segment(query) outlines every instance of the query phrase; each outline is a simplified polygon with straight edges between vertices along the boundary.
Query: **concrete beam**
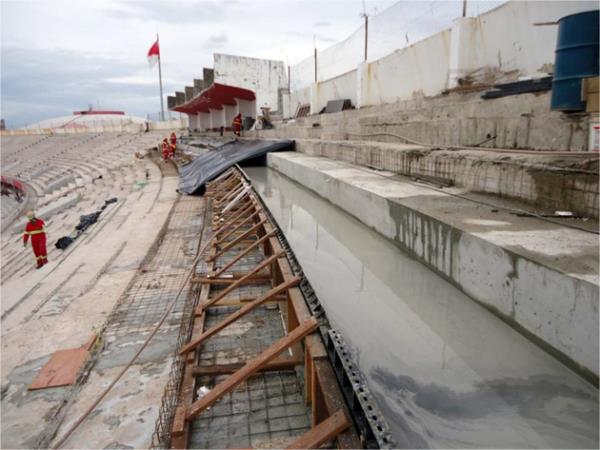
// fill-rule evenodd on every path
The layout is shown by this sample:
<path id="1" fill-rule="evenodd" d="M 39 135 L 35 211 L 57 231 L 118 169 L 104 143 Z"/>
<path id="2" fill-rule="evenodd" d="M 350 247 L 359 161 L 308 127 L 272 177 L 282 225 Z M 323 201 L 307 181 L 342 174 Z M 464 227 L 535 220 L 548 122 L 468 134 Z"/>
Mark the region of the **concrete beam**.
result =
<path id="1" fill-rule="evenodd" d="M 193 99 L 194 95 L 194 87 L 192 86 L 185 86 L 184 90 L 185 94 L 185 98 L 186 102 L 187 102 Z"/>
<path id="2" fill-rule="evenodd" d="M 203 79 L 195 79 L 193 80 L 194 96 L 195 96 L 199 94 L 205 87 Z"/>
<path id="3" fill-rule="evenodd" d="M 177 101 L 176 96 L 167 96 L 167 108 L 169 109 L 173 108 L 177 105 Z"/>
<path id="4" fill-rule="evenodd" d="M 210 68 L 203 68 L 203 72 L 204 88 L 208 87 L 214 83 L 214 69 Z"/>

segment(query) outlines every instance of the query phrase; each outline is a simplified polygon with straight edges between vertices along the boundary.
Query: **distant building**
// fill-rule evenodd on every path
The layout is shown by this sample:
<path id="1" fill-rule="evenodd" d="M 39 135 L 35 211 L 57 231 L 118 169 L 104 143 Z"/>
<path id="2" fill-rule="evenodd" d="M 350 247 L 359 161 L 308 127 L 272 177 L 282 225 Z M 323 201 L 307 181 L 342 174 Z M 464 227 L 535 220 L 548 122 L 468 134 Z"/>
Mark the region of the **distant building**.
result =
<path id="1" fill-rule="evenodd" d="M 5 121 L 4 119 L 0 119 L 0 131 L 6 129 L 5 125 Z"/>

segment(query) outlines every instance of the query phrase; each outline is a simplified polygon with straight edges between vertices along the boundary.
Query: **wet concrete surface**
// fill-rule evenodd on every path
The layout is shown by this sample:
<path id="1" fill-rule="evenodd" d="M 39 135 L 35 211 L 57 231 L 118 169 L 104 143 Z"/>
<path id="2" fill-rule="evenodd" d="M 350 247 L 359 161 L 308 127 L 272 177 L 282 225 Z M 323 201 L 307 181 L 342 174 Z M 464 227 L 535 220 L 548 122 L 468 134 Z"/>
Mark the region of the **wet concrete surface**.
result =
<path id="1" fill-rule="evenodd" d="M 456 288 L 399 250 L 394 244 L 317 195 L 271 169 L 247 168 L 247 173 L 281 227 L 325 308 L 332 325 L 342 332 L 384 413 L 399 446 L 407 448 L 598 448 L 598 390 L 480 306 Z"/>

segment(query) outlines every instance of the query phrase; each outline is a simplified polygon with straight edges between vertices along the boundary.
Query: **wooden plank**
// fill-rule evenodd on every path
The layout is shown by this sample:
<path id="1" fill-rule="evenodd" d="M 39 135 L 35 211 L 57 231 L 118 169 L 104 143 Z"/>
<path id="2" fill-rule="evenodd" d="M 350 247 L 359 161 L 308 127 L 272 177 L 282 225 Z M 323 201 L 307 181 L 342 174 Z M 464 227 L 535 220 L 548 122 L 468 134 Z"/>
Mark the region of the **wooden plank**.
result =
<path id="1" fill-rule="evenodd" d="M 318 321 L 314 317 L 302 324 L 286 336 L 276 342 L 262 353 L 252 360 L 248 362 L 245 366 L 216 386 L 207 394 L 192 404 L 188 410 L 185 419 L 190 420 L 197 416 L 204 410 L 212 405 L 225 395 L 233 390 L 241 383 L 258 371 L 261 367 L 273 359 L 290 346 L 299 341 L 305 336 L 315 330 L 318 326 Z"/>
<path id="2" fill-rule="evenodd" d="M 277 295 L 293 286 L 297 285 L 301 279 L 297 276 L 296 278 L 283 283 L 273 288 L 252 302 L 247 304 L 238 310 L 228 316 L 220 322 L 206 331 L 200 336 L 182 347 L 180 354 L 182 355 L 194 349 L 203 343 L 208 338 L 219 332 L 232 323 L 245 315 L 260 305 L 274 296 Z"/>
<path id="3" fill-rule="evenodd" d="M 175 411 L 175 413 L 172 425 L 171 432 L 172 436 L 177 437 L 183 435 L 185 430 L 185 408 L 182 406 L 178 406 Z"/>
<path id="4" fill-rule="evenodd" d="M 190 281 L 194 284 L 210 284 L 214 286 L 227 286 L 239 280 L 241 278 L 215 278 L 199 277 L 195 277 Z M 245 285 L 251 284 L 254 285 L 259 284 L 263 284 L 271 281 L 271 275 L 256 275 L 258 276 L 251 277 L 245 280 L 242 284 Z"/>
<path id="5" fill-rule="evenodd" d="M 213 376 L 233 373 L 242 368 L 245 364 L 237 363 L 208 366 L 198 366 L 193 369 L 193 374 L 196 376 L 202 376 L 206 375 Z M 278 357 L 262 366 L 257 372 L 263 372 L 285 370 L 290 370 L 303 363 L 303 360 L 295 357 L 284 356 L 286 357 Z"/>
<path id="6" fill-rule="evenodd" d="M 226 252 L 245 238 L 250 235 L 257 231 L 260 227 L 264 225 L 265 221 L 266 220 L 262 220 L 256 224 L 251 228 L 223 247 L 222 247 L 220 251 L 216 253 L 216 255 L 208 259 L 207 261 L 213 260 L 220 256 Z"/>
<path id="7" fill-rule="evenodd" d="M 230 226 L 241 217 L 249 211 L 254 208 L 254 204 L 250 203 L 246 206 L 245 206 L 240 210 L 231 215 L 231 219 L 227 218 L 227 221 L 225 222 L 214 232 L 215 236 L 223 232 L 226 228 Z"/>
<path id="8" fill-rule="evenodd" d="M 325 419 L 335 411 L 342 409 L 348 414 L 347 407 L 337 383 L 337 380 L 329 361 L 325 359 L 313 360 L 314 375 L 313 373 L 313 427 Z M 349 448 L 347 449 L 361 448 L 360 440 L 354 426 L 351 426 L 337 436 L 337 444 L 338 448 Z"/>
<path id="9" fill-rule="evenodd" d="M 307 432 L 302 435 L 288 446 L 287 449 L 316 449 L 326 442 L 334 438 L 343 431 L 348 428 L 351 424 L 344 411 L 340 409 L 328 418 Z"/>
<path id="10" fill-rule="evenodd" d="M 259 213 L 255 212 L 250 215 L 244 218 L 244 220 L 236 225 L 230 230 L 220 238 L 215 238 L 217 242 L 219 245 L 223 243 L 224 242 L 237 231 L 241 228 L 246 225 L 254 219 L 258 214 Z"/>
<path id="11" fill-rule="evenodd" d="M 224 307 L 228 307 L 235 306 L 240 307 L 249 302 L 254 301 L 257 297 L 251 297 L 237 298 L 233 297 L 231 298 L 227 298 L 220 300 L 218 305 L 212 307 L 211 309 Z M 270 299 L 265 303 L 269 304 L 273 304 L 281 302 L 287 301 L 287 294 L 282 294 L 284 295 L 279 295 L 274 297 Z"/>
<path id="12" fill-rule="evenodd" d="M 220 199 L 216 199 L 216 205 L 218 209 L 222 204 L 227 202 L 227 201 L 231 200 L 240 193 L 242 192 L 245 186 L 241 183 L 239 183 L 241 184 L 237 187 L 229 191 L 225 196 Z"/>
<path id="13" fill-rule="evenodd" d="M 60 350 L 55 352 L 44 366 L 40 370 L 40 371 L 28 388 L 29 390 L 33 390 L 64 386 L 74 384 L 78 375 L 89 356 L 89 352 L 85 346 L 79 348 Z"/>
<path id="14" fill-rule="evenodd" d="M 275 234 L 274 230 L 263 236 L 252 244 L 230 261 L 224 266 L 215 272 L 214 276 L 218 276 L 231 267 L 243 257 L 249 253 L 258 246 L 265 241 Z"/>
<path id="15" fill-rule="evenodd" d="M 239 279 L 228 287 L 222 291 L 216 296 L 205 303 L 202 307 L 203 310 L 215 304 L 224 297 L 239 286 L 243 284 L 244 281 L 252 276 L 267 266 L 281 255 L 281 252 L 266 259 L 256 266 L 247 274 L 243 277 Z"/>

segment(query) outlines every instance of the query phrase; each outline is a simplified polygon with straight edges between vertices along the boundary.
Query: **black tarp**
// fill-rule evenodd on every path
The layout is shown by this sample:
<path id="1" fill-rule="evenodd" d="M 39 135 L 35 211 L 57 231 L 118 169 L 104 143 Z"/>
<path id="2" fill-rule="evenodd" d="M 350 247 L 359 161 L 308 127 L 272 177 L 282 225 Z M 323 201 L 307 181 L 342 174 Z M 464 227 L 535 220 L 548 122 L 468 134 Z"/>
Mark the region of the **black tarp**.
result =
<path id="1" fill-rule="evenodd" d="M 292 150 L 294 145 L 294 141 L 288 140 L 273 141 L 255 140 L 237 140 L 235 141 L 226 143 L 212 151 L 200 156 L 180 169 L 179 191 L 188 194 L 192 194 L 196 193 L 203 187 L 205 183 L 217 177 L 222 173 L 234 165 L 264 155 L 269 152 L 288 150 Z"/>

